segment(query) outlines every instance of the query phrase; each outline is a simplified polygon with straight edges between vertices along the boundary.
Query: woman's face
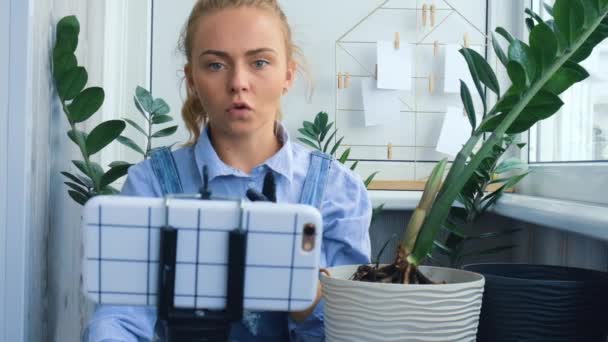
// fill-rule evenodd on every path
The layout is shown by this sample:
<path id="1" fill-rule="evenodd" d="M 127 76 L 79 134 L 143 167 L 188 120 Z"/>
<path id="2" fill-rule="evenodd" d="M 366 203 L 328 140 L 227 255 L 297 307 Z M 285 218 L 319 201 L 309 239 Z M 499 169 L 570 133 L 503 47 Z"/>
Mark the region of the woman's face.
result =
<path id="1" fill-rule="evenodd" d="M 282 94 L 292 86 L 295 70 L 295 63 L 287 61 L 285 40 L 279 19 L 269 11 L 250 7 L 244 7 L 220 10 L 200 18 L 193 36 L 191 63 L 184 68 L 189 85 L 199 98 L 203 107 L 209 116 L 209 121 L 214 133 L 237 137 L 244 137 L 267 130 L 271 133 Z"/>

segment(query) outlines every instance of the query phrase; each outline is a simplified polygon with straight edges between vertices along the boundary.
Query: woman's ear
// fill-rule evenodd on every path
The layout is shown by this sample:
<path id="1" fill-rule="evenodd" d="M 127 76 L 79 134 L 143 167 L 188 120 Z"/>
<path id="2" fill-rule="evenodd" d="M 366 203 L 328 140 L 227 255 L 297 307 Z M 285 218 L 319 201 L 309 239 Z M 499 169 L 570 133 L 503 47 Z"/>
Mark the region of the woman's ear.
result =
<path id="1" fill-rule="evenodd" d="M 284 87 L 284 93 L 285 93 L 292 87 L 294 82 L 295 82 L 296 76 L 296 62 L 294 61 L 290 61 L 287 66 L 285 83 L 283 89 Z"/>
<path id="2" fill-rule="evenodd" d="M 184 65 L 184 72 L 187 83 L 187 86 L 189 90 L 194 91 L 194 83 L 192 75 L 192 68 L 190 64 L 189 63 Z"/>

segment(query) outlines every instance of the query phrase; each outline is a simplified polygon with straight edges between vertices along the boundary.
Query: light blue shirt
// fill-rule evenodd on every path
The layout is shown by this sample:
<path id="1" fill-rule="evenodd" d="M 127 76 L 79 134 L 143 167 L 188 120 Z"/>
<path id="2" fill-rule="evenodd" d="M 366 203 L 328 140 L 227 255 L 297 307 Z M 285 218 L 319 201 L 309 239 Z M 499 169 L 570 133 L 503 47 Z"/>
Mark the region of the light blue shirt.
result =
<path id="1" fill-rule="evenodd" d="M 284 145 L 277 153 L 263 163 L 255 167 L 249 174 L 225 164 L 219 157 L 212 146 L 206 129 L 204 129 L 196 145 L 177 149 L 173 154 L 184 193 L 198 193 L 202 184 L 202 169 L 204 164 L 208 167 L 209 188 L 214 196 L 219 196 L 243 198 L 248 188 L 253 188 L 261 192 L 265 174 L 270 170 L 275 174 L 277 202 L 288 203 L 299 203 L 310 160 L 311 150 L 299 144 L 292 143 L 288 134 L 282 125 L 278 125 L 278 134 Z M 323 238 L 324 250 L 320 263 L 322 268 L 340 265 L 369 263 L 371 250 L 369 234 L 368 230 L 371 218 L 371 205 L 367 191 L 360 177 L 343 165 L 336 161 L 331 164 L 324 196 L 319 209 L 322 215 L 324 226 Z M 153 170 L 149 159 L 130 168 L 126 182 L 122 190 L 122 195 L 154 197 L 162 197 L 162 190 Z M 97 313 L 89 325 L 89 341 L 97 342 L 117 338 L 116 322 L 108 321 L 109 335 L 103 335 L 107 330 L 93 324 L 104 318 Z M 128 327 L 122 330 L 137 335 L 146 331 L 153 322 L 148 322 L 139 327 Z M 146 341 L 148 333 L 125 341 Z"/>

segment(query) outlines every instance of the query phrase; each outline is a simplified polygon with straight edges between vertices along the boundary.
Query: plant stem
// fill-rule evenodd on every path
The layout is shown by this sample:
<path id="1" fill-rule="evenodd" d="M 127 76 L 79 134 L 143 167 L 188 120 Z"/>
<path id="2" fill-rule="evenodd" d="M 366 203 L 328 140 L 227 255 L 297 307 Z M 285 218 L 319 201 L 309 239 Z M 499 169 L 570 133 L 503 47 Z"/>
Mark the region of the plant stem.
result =
<path id="1" fill-rule="evenodd" d="M 459 164 L 454 163 L 442 188 L 435 203 L 432 207 L 427 219 L 424 223 L 415 248 L 413 253 L 408 257 L 408 261 L 417 265 L 425 258 L 428 251 L 416 247 L 428 245 L 434 238 L 449 213 L 449 209 L 467 181 L 490 151 L 500 140 L 511 125 L 539 91 L 562 66 L 586 41 L 594 32 L 606 15 L 605 11 L 579 39 L 577 43 L 556 60 L 539 79 L 535 81 L 500 124 L 483 144 L 480 149 L 464 168 L 464 163 L 482 134 L 478 127 L 456 158 Z"/>

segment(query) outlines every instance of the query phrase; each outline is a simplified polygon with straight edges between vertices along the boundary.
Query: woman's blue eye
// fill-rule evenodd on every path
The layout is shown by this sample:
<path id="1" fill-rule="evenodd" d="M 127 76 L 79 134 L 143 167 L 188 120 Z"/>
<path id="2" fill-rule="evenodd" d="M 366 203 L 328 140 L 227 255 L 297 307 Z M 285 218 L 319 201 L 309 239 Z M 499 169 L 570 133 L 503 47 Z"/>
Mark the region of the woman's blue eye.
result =
<path id="1" fill-rule="evenodd" d="M 224 66 L 220 63 L 210 63 L 209 65 L 208 63 L 208 68 L 213 71 L 219 71 Z"/>
<path id="2" fill-rule="evenodd" d="M 255 60 L 255 64 L 254 62 L 256 68 L 262 68 L 266 65 L 269 64 L 268 61 L 264 60 L 257 60 L 256 62 Z"/>

